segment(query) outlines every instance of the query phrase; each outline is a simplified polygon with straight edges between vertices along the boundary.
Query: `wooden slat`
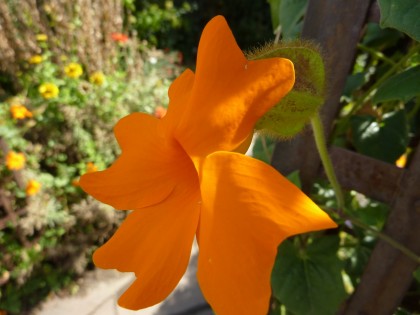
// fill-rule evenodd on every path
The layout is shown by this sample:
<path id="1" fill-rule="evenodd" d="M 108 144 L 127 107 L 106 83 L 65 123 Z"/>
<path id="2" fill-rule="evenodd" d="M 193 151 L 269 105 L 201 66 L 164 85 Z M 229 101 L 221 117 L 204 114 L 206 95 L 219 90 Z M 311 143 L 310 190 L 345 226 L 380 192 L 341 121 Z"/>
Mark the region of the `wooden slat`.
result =
<path id="1" fill-rule="evenodd" d="M 345 315 L 363 314 L 368 315 L 393 315 L 413 280 L 413 271 L 418 267 L 418 263 L 384 241 L 380 240 L 375 247 L 357 289 L 340 314 Z M 393 206 L 385 227 L 384 232 L 386 234 L 420 256 L 420 240 L 419 236 L 420 224 L 420 146 L 418 146 L 410 166 L 404 174 L 400 186 L 398 184 L 396 197 L 393 201 Z M 382 189 L 380 185 L 377 189 Z"/>
<path id="2" fill-rule="evenodd" d="M 376 200 L 390 204 L 393 202 L 399 189 L 405 170 L 388 163 L 384 162 L 338 147 L 331 147 L 329 151 L 337 176 L 338 180 L 343 188 L 347 190 L 355 190 L 368 196 Z"/>

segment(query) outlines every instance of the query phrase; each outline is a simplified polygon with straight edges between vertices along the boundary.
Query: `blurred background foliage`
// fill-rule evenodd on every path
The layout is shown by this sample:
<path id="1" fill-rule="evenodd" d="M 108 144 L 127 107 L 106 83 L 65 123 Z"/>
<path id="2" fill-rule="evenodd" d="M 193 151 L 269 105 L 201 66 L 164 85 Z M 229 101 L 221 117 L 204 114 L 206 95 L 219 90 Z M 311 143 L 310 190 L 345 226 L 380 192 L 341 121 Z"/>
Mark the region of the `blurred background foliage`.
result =
<path id="1" fill-rule="evenodd" d="M 0 309 L 12 314 L 24 314 L 51 293 L 66 288 L 67 292 L 76 292 L 78 288 L 76 279 L 92 267 L 91 253 L 112 234 L 125 215 L 86 196 L 77 185 L 80 174 L 107 168 L 120 152 L 111 131 L 118 119 L 133 111 L 144 111 L 160 117 L 166 111 L 168 85 L 186 66 L 193 67 L 201 31 L 210 18 L 220 13 L 226 17 L 241 48 L 248 51 L 275 38 L 291 40 L 300 36 L 308 0 L 220 0 L 216 1 L 168 0 L 6 0 L 0 2 L 0 292 Z M 420 113 L 419 92 L 419 45 L 416 30 L 406 35 L 407 25 L 400 29 L 397 21 L 390 19 L 393 28 L 382 28 L 376 23 L 369 23 L 361 36 L 353 69 L 349 75 L 342 98 L 343 108 L 336 122 L 332 143 L 404 168 L 409 163 L 411 151 L 419 142 Z M 287 241 L 279 249 L 279 258 L 273 272 L 273 314 L 322 315 L 333 314 L 358 283 L 376 240 L 375 233 L 343 220 L 338 230 L 300 236 Z M 387 217 L 388 207 L 351 190 L 346 195 L 348 213 L 372 229 L 380 231 Z M 320 181 L 313 186 L 313 200 L 329 211 L 336 207 L 333 191 L 327 183 Z M 397 314 L 419 311 L 420 285 L 414 281 Z M 271 139 L 259 135 L 254 145 L 254 157 L 270 162 L 275 142 Z M 292 173 L 289 178 L 299 186 L 299 173 Z M 304 300 L 310 300 L 312 304 L 297 302 Z M 415 279 L 420 280 L 418 270 Z"/>
<path id="2" fill-rule="evenodd" d="M 216 15 L 221 14 L 227 19 L 240 47 L 244 49 L 250 49 L 272 39 L 273 33 L 270 18 L 270 10 L 268 2 L 264 1 L 240 0 L 220 0 L 216 1 L 208 0 L 176 0 L 172 1 L 166 0 L 147 1 L 139 0 L 124 0 L 126 10 L 129 14 L 127 15 L 126 24 L 131 25 L 137 32 L 140 38 L 162 49 L 172 49 L 180 51 L 183 55 L 185 63 L 189 66 L 193 66 L 195 62 L 197 46 L 202 30 L 207 22 Z"/>

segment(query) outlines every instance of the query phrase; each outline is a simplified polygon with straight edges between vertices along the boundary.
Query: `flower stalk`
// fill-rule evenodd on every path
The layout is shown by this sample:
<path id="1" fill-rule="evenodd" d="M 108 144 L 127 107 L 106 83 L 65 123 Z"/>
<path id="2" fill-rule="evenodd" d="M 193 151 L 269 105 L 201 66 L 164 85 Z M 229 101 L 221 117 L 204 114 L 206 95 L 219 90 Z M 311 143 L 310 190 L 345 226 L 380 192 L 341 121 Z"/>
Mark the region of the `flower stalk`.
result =
<path id="1" fill-rule="evenodd" d="M 325 135 L 321 119 L 318 112 L 311 120 L 311 124 L 313 129 L 316 146 L 322 162 L 327 177 L 335 193 L 338 207 L 338 214 L 343 211 L 344 211 L 345 207 L 344 195 L 341 187 L 338 181 L 330 158 L 328 152 L 325 139 Z M 420 263 L 420 257 L 415 253 L 405 246 L 391 237 L 379 231 L 356 218 L 347 214 L 346 213 L 345 218 L 351 221 L 355 225 L 371 233 L 376 237 L 386 242 L 391 246 L 399 250 L 408 257 L 415 261 L 416 263 Z"/>
<path id="2" fill-rule="evenodd" d="M 335 193 L 339 210 L 344 210 L 344 195 L 340 185 L 338 181 L 330 158 L 328 152 L 325 139 L 325 135 L 324 130 L 321 119 L 319 113 L 316 113 L 311 119 L 311 124 L 313 129 L 316 146 L 324 168 L 327 177 L 330 182 Z"/>

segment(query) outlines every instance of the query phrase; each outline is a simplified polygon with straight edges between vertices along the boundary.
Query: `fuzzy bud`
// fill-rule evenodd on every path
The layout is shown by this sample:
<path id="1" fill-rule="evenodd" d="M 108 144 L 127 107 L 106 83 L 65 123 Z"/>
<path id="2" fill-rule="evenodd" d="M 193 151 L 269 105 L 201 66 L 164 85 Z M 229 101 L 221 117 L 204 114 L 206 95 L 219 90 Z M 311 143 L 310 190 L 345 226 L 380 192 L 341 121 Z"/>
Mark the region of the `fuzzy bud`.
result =
<path id="1" fill-rule="evenodd" d="M 257 122 L 256 129 L 274 136 L 281 139 L 290 138 L 298 134 L 318 111 L 320 107 L 324 102 L 325 96 L 325 72 L 323 60 L 318 48 L 312 44 L 305 42 L 298 41 L 294 42 L 268 45 L 248 55 L 248 59 L 254 60 L 278 57 L 290 59 L 294 63 L 296 80 L 293 89 L 277 104 L 269 111 Z"/>

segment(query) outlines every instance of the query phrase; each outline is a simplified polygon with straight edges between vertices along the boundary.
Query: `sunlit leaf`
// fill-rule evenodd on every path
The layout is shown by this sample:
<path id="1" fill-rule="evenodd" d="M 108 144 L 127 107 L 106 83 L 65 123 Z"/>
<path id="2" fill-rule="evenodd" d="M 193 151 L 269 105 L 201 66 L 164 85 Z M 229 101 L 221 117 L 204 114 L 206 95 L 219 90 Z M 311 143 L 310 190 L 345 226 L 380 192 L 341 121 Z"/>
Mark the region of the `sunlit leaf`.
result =
<path id="1" fill-rule="evenodd" d="M 336 254 L 339 244 L 339 238 L 335 236 L 329 236 L 316 239 L 305 248 L 300 248 L 296 246 L 290 241 L 286 241 L 279 247 L 279 251 L 272 275 L 272 284 L 274 296 L 290 310 L 293 314 L 300 315 L 326 315 L 335 314 L 340 304 L 346 296 L 341 273 L 342 268 L 341 263 Z"/>
<path id="2" fill-rule="evenodd" d="M 384 115 L 381 121 L 378 121 L 375 117 L 367 115 L 359 116 L 351 117 L 352 135 L 353 144 L 358 152 L 393 164 L 405 151 L 408 144 L 408 132 L 406 118 L 404 111 L 396 111 Z"/>

